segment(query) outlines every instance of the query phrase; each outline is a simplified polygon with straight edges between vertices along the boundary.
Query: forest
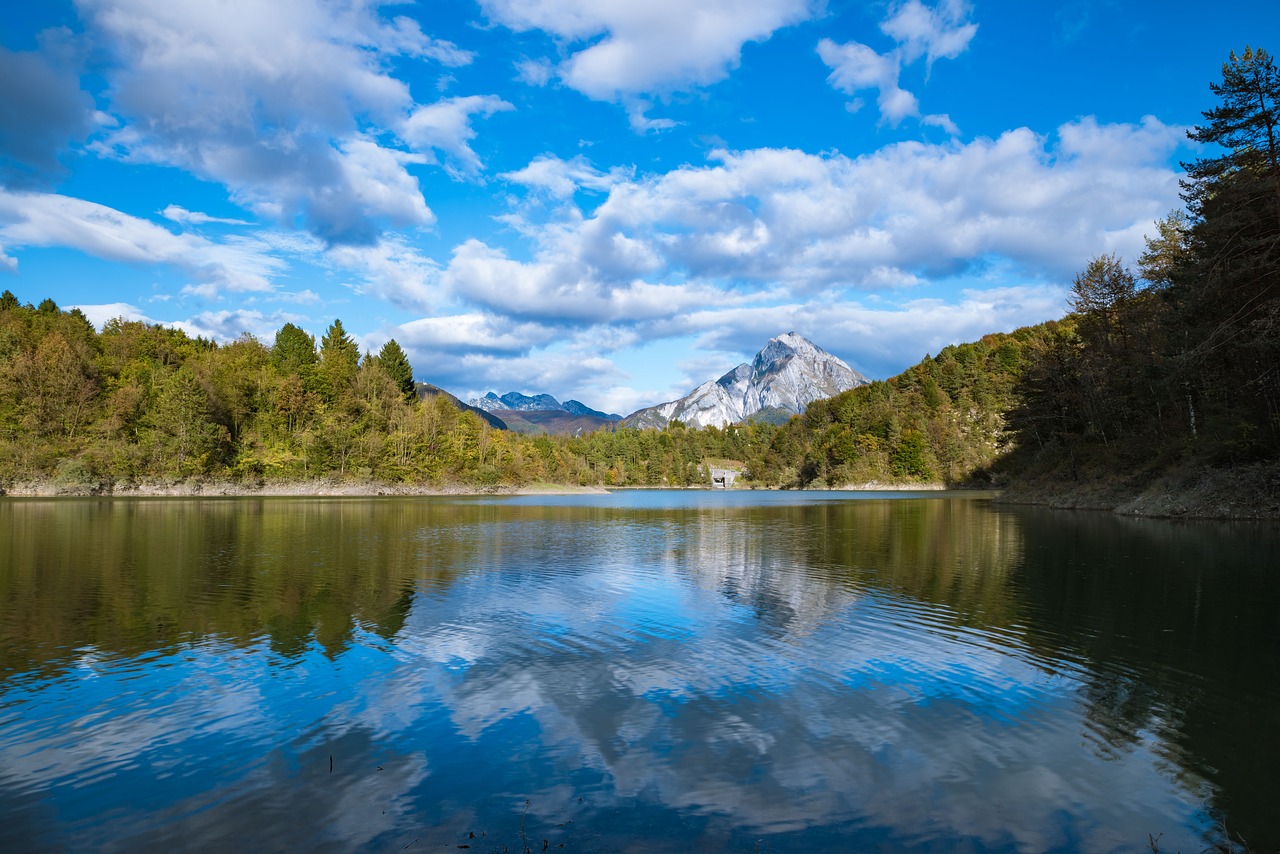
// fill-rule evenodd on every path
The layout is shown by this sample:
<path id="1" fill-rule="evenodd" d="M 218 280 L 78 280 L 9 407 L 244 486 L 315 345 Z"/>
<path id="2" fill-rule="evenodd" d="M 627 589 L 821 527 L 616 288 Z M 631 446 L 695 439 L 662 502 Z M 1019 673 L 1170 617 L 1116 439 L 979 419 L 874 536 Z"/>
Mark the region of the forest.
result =
<path id="1" fill-rule="evenodd" d="M 1267 51 L 1247 49 L 1224 64 L 1222 80 L 1209 85 L 1219 102 L 1188 135 L 1211 153 L 1185 165 L 1184 208 L 1161 218 L 1134 265 L 1113 254 L 1098 255 L 1075 277 L 1066 318 L 946 348 L 896 376 L 814 403 L 786 424 L 749 423 L 697 430 L 676 423 L 663 430 L 607 429 L 579 437 L 523 436 L 493 428 L 441 396 L 417 396 L 413 368 L 395 340 L 364 356 L 337 319 L 319 340 L 291 323 L 278 330 L 270 346 L 248 335 L 227 344 L 190 337 L 181 330 L 117 318 L 98 331 L 81 311 L 0 294 L 0 488 L 40 481 L 61 492 L 100 492 L 143 482 L 218 479 L 251 485 L 323 479 L 484 488 L 530 484 L 680 486 L 709 484 L 710 465 L 741 467 L 750 486 L 801 487 L 875 483 L 1058 484 L 1117 477 L 1134 489 L 1176 466 L 1238 467 L 1275 462 L 1280 439 L 1280 77 Z"/>

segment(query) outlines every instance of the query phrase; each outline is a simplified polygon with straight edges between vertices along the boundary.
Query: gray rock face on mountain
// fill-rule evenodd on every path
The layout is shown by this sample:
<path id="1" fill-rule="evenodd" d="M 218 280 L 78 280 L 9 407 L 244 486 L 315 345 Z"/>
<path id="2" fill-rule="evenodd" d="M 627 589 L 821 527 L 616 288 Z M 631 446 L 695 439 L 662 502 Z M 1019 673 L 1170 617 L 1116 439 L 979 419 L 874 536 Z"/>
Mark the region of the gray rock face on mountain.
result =
<path id="1" fill-rule="evenodd" d="M 828 397 L 869 382 L 867 378 L 852 369 L 841 360 L 796 333 L 792 332 L 771 339 L 750 363 L 741 364 L 718 379 L 702 384 L 683 398 L 637 411 L 623 420 L 624 426 L 640 428 L 652 427 L 661 428 L 676 418 L 691 427 L 721 426 L 742 421 L 763 410 L 782 410 L 799 415 L 812 400 Z"/>
<path id="2" fill-rule="evenodd" d="M 530 396 L 515 392 L 509 392 L 501 396 L 490 392 L 481 398 L 469 401 L 470 405 L 492 412 L 503 411 L 516 411 L 563 410 L 564 406 L 553 396 L 546 394 Z"/>

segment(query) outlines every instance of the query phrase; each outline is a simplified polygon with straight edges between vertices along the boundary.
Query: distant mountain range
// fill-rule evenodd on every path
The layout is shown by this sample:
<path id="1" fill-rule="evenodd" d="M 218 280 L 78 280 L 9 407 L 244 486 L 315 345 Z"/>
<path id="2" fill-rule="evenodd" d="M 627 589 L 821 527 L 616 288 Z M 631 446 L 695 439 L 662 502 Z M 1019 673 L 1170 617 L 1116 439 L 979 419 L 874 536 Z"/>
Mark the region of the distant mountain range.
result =
<path id="1" fill-rule="evenodd" d="M 637 411 L 623 419 L 623 426 L 638 428 L 660 428 L 677 419 L 691 427 L 720 426 L 756 418 L 776 421 L 803 412 L 809 403 L 871 382 L 838 358 L 793 331 L 770 340 L 751 362 L 741 364 L 718 379 L 704 383 L 682 398 Z"/>
<path id="2" fill-rule="evenodd" d="M 491 412 L 517 411 L 521 412 L 544 411 L 563 411 L 573 415 L 595 417 L 610 421 L 622 421 L 622 415 L 605 413 L 591 408 L 576 400 L 569 400 L 562 403 L 549 394 L 527 395 L 516 392 L 509 392 L 500 396 L 490 391 L 483 397 L 469 401 L 469 405 Z"/>
<path id="3" fill-rule="evenodd" d="M 676 419 L 692 427 L 719 426 L 754 419 L 782 422 L 804 411 L 809 403 L 870 382 L 839 359 L 793 331 L 770 340 L 750 363 L 743 363 L 717 380 L 707 381 L 680 399 L 642 409 L 626 417 L 598 411 L 572 399 L 562 403 L 549 394 L 529 395 L 512 391 L 500 396 L 493 392 L 467 402 L 466 407 L 498 419 L 516 432 L 574 434 L 619 425 L 636 428 L 661 428 Z"/>
<path id="4" fill-rule="evenodd" d="M 562 403 L 549 394 L 526 395 L 518 392 L 509 392 L 500 396 L 490 392 L 482 397 L 469 402 L 468 406 L 504 422 L 508 429 L 525 434 L 551 433 L 569 435 L 593 432 L 603 427 L 612 427 L 622 420 L 622 416 L 593 409 L 576 400 L 569 400 Z"/>

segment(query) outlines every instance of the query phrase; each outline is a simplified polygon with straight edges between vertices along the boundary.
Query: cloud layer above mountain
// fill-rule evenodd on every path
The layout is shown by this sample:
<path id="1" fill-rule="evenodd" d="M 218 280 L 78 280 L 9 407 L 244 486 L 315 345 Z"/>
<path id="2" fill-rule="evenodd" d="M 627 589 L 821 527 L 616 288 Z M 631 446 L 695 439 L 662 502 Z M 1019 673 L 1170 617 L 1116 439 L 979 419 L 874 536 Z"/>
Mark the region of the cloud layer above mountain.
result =
<path id="1" fill-rule="evenodd" d="M 542 391 L 619 412 L 673 397 L 755 351 L 771 336 L 794 328 L 871 376 L 886 376 L 948 343 L 1060 315 L 1071 276 L 1098 253 L 1136 257 L 1154 220 L 1177 206 L 1186 129 L 1206 105 L 1204 73 L 1163 61 L 1154 69 L 1120 55 L 1110 75 L 1078 63 L 1073 89 L 1047 71 L 1086 56 L 1065 32 L 1031 50 L 1033 27 L 1057 25 L 1052 15 L 960 0 L 902 0 L 870 9 L 847 9 L 809 0 L 724 0 L 695 4 L 567 0 L 483 0 L 410 5 L 368 1 L 64 0 L 11 13 L 0 41 L 0 71 L 16 84 L 0 92 L 0 265 L 19 297 L 158 319 L 225 340 L 245 331 L 269 338 L 276 323 L 298 322 L 318 334 L 337 316 L 371 349 L 396 336 L 422 378 L 465 395 L 491 390 Z M 1125 15 L 1089 32 L 1100 50 L 1128 24 L 1155 24 Z M 1199 90 L 1171 92 L 1194 72 Z"/>

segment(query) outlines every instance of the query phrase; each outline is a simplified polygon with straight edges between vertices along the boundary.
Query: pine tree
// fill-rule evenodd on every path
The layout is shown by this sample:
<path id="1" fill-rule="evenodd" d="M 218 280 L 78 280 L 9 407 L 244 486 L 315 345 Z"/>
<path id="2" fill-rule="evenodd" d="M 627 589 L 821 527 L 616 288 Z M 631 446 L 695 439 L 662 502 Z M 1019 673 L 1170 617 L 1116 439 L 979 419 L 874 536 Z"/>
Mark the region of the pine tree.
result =
<path id="1" fill-rule="evenodd" d="M 346 333 L 340 320 L 336 319 L 329 327 L 321 341 L 319 361 L 317 368 L 317 386 L 322 399 L 328 404 L 333 405 L 351 386 L 358 370 L 360 358 L 359 348 L 353 339 Z"/>
<path id="2" fill-rule="evenodd" d="M 1181 328 L 1175 339 L 1183 348 L 1177 361 L 1188 399 L 1201 397 L 1203 413 L 1215 417 L 1226 432 L 1244 435 L 1260 426 L 1271 436 L 1258 447 L 1272 447 L 1280 434 L 1280 74 L 1267 51 L 1248 49 L 1223 65 L 1223 81 L 1209 86 L 1222 103 L 1203 113 L 1207 123 L 1188 133 L 1193 140 L 1222 147 L 1223 152 L 1185 165 L 1184 198 L 1193 217 L 1188 243 L 1191 261 L 1171 292 Z"/>
<path id="3" fill-rule="evenodd" d="M 395 383 L 408 403 L 416 396 L 412 368 L 402 348 L 394 339 L 390 339 L 381 349 L 377 357 L 377 361 L 381 368 Z"/>
<path id="4" fill-rule="evenodd" d="M 283 375 L 296 375 L 305 380 L 309 379 L 318 360 L 315 348 L 315 340 L 313 336 L 291 323 L 287 323 L 276 334 L 274 343 L 271 349 L 270 358 L 272 366 Z"/>
<path id="5" fill-rule="evenodd" d="M 1183 185 L 1188 189 L 1194 213 L 1199 213 L 1208 194 L 1222 178 L 1234 172 L 1248 172 L 1271 193 L 1274 220 L 1280 224 L 1280 74 L 1266 50 L 1247 47 L 1241 57 L 1232 51 L 1228 62 L 1222 66 L 1223 82 L 1210 84 L 1211 91 L 1222 100 L 1220 105 L 1203 113 L 1207 123 L 1190 131 L 1187 136 L 1196 141 L 1220 146 L 1226 153 L 1185 164 L 1190 179 Z"/>

